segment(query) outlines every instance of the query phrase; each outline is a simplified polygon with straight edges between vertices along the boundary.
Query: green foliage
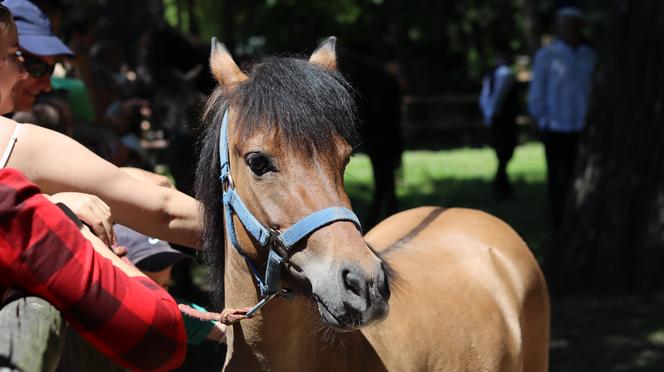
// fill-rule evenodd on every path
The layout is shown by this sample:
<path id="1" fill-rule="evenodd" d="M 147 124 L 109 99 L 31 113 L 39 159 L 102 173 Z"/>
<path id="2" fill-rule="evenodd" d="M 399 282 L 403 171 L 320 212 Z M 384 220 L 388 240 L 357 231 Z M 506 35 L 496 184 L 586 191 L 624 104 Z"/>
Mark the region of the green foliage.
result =
<path id="1" fill-rule="evenodd" d="M 554 0 L 473 0 L 459 1 L 401 0 L 249 0 L 242 1 L 224 0 L 143 0 L 139 2 L 124 0 L 113 0 L 114 4 L 122 1 L 126 12 L 143 7 L 163 5 L 165 19 L 169 24 L 189 33 L 193 22 L 198 28 L 198 37 L 205 42 L 215 35 L 231 47 L 236 56 L 254 58 L 276 53 L 308 53 L 326 36 L 337 35 L 341 46 L 363 54 L 378 61 L 398 61 L 407 77 L 411 93 L 477 92 L 483 71 L 491 64 L 497 47 L 507 47 L 517 54 L 530 55 L 543 33 L 550 33 L 552 28 Z M 606 4 L 601 0 L 585 0 L 589 22 L 589 34 L 592 40 L 601 33 Z M 70 7 L 93 6 L 104 6 L 109 0 L 63 0 Z M 193 5 L 193 15 L 189 14 L 188 3 Z"/>
<path id="2" fill-rule="evenodd" d="M 552 0 L 537 1 L 533 14 L 526 5 L 531 0 L 451 1 L 402 0 L 250 0 L 241 2 L 200 0 L 194 2 L 201 30 L 201 40 L 209 40 L 209 36 L 216 35 L 228 45 L 235 46 L 235 52 L 253 57 L 276 53 L 309 53 L 321 39 L 330 35 L 338 35 L 341 45 L 379 60 L 397 60 L 404 67 L 413 87 L 417 87 L 418 92 L 475 91 L 481 75 L 491 61 L 496 46 L 508 46 L 516 53 L 529 53 L 525 38 L 527 22 L 534 16 L 538 22 L 547 24 L 551 21 L 544 16 L 551 12 Z M 164 0 L 166 19 L 175 26 L 177 0 Z M 223 10 L 231 11 L 231 25 L 221 25 Z M 186 31 L 186 9 L 181 9 L 184 27 Z M 220 3 L 233 4 L 223 8 Z M 230 28 L 232 32 L 223 33 Z"/>
<path id="3" fill-rule="evenodd" d="M 514 184 L 516 198 L 512 200 L 496 201 L 492 193 L 492 181 L 497 163 L 493 152 L 490 148 L 449 150 L 436 152 L 426 151 L 410 151 L 405 153 L 397 190 L 400 210 L 426 205 L 438 205 L 446 207 L 463 207 L 479 209 L 493 214 L 503 219 L 519 233 L 537 255 L 541 255 L 550 233 L 550 227 L 546 186 L 546 171 L 543 147 L 538 143 L 529 143 L 519 147 L 507 170 Z M 364 216 L 371 200 L 373 183 L 369 158 L 362 154 L 353 156 L 346 172 L 345 183 L 355 209 L 360 217 Z"/>

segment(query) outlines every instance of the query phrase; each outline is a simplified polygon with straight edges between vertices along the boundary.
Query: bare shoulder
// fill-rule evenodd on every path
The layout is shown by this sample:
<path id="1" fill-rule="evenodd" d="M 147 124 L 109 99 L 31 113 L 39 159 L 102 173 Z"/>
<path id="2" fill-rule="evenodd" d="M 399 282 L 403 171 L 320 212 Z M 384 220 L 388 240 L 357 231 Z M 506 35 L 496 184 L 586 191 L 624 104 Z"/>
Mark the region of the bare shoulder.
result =
<path id="1" fill-rule="evenodd" d="M 42 139 L 52 140 L 55 139 L 68 138 L 66 136 L 52 130 L 28 123 L 19 123 L 14 120 L 0 116 L 0 143 L 6 143 L 14 131 L 17 125 L 22 125 L 18 136 L 19 140 L 22 144 L 24 146 L 31 141 Z M 30 141 L 25 140 L 30 138 Z"/>
<path id="2" fill-rule="evenodd" d="M 26 135 L 25 137 L 35 141 L 40 140 L 56 140 L 54 139 L 63 140 L 72 140 L 65 135 L 47 128 L 42 127 L 38 125 L 27 123 L 21 123 L 21 133 Z"/>
<path id="3" fill-rule="evenodd" d="M 11 119 L 0 116 L 0 143 L 4 143 L 7 142 L 17 123 L 17 122 Z"/>
<path id="4" fill-rule="evenodd" d="M 22 158 L 25 160 L 34 159 L 35 156 L 39 156 L 48 150 L 47 144 L 50 144 L 71 142 L 71 139 L 57 132 L 33 124 L 25 123 L 20 123 L 21 127 L 18 136 L 18 140 L 9 164 L 12 165 L 12 160 L 18 160 Z M 3 118 L 4 122 L 0 125 L 3 129 L 2 134 L 2 143 L 6 143 L 9 139 L 18 123 L 14 120 Z M 14 164 L 13 167 L 21 168 L 18 164 Z"/>

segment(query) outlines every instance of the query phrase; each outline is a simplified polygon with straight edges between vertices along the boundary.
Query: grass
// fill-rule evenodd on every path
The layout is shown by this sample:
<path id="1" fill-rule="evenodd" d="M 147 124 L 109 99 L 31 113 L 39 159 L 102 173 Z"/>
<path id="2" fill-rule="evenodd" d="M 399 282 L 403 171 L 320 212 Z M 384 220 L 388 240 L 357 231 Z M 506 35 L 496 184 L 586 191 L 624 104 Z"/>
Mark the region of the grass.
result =
<path id="1" fill-rule="evenodd" d="M 493 151 L 489 148 L 468 148 L 439 151 L 409 151 L 404 154 L 402 168 L 399 173 L 397 191 L 400 209 L 407 209 L 424 205 L 437 205 L 447 207 L 463 207 L 479 209 L 498 216 L 512 226 L 526 241 L 537 256 L 541 256 L 550 235 L 550 225 L 548 201 L 546 191 L 546 168 L 543 147 L 538 143 L 529 143 L 518 147 L 508 169 L 516 195 L 515 199 L 498 201 L 494 198 L 491 186 L 497 162 Z M 361 218 L 365 215 L 372 197 L 373 183 L 369 158 L 360 154 L 353 157 L 346 171 L 346 188 L 353 203 L 353 207 Z"/>

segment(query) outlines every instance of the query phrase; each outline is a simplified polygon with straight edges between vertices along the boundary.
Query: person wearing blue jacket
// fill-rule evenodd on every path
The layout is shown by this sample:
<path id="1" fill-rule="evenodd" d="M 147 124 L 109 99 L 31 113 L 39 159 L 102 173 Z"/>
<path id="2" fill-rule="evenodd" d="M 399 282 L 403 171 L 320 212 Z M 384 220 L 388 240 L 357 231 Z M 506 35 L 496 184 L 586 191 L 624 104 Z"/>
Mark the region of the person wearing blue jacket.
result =
<path id="1" fill-rule="evenodd" d="M 566 200 L 572 185 L 572 180 L 580 134 L 584 127 L 596 57 L 594 49 L 585 42 L 582 31 L 584 24 L 584 13 L 577 5 L 567 5 L 559 8 L 556 15 L 558 37 L 550 44 L 539 49 L 535 56 L 533 68 L 533 76 L 528 99 L 528 106 L 530 113 L 537 123 L 542 135 L 546 153 L 550 202 L 554 232 L 558 233 L 562 222 Z"/>

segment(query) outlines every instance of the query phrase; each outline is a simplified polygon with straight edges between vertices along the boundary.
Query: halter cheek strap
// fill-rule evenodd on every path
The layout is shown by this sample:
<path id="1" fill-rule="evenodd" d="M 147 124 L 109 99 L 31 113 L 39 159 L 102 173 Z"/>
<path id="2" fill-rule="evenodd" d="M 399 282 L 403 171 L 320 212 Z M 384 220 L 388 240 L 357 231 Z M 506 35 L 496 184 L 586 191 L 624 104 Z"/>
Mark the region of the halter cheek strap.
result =
<path id="1" fill-rule="evenodd" d="M 231 243 L 238 253 L 244 257 L 255 278 L 263 299 L 246 315 L 251 316 L 269 300 L 283 293 L 282 284 L 282 264 L 290 257 L 293 247 L 300 241 L 319 229 L 326 226 L 339 221 L 352 222 L 360 232 L 362 228 L 357 217 L 350 209 L 343 207 L 331 207 L 316 211 L 304 217 L 283 232 L 270 229 L 263 226 L 248 209 L 236 191 L 231 178 L 228 139 L 228 109 L 225 109 L 223 116 L 220 134 L 220 179 L 223 185 L 223 191 L 222 200 L 224 208 L 224 217 L 227 233 Z M 237 216 L 246 230 L 260 246 L 269 249 L 266 273 L 262 276 L 256 266 L 242 249 L 239 243 L 233 218 L 233 213 Z"/>

